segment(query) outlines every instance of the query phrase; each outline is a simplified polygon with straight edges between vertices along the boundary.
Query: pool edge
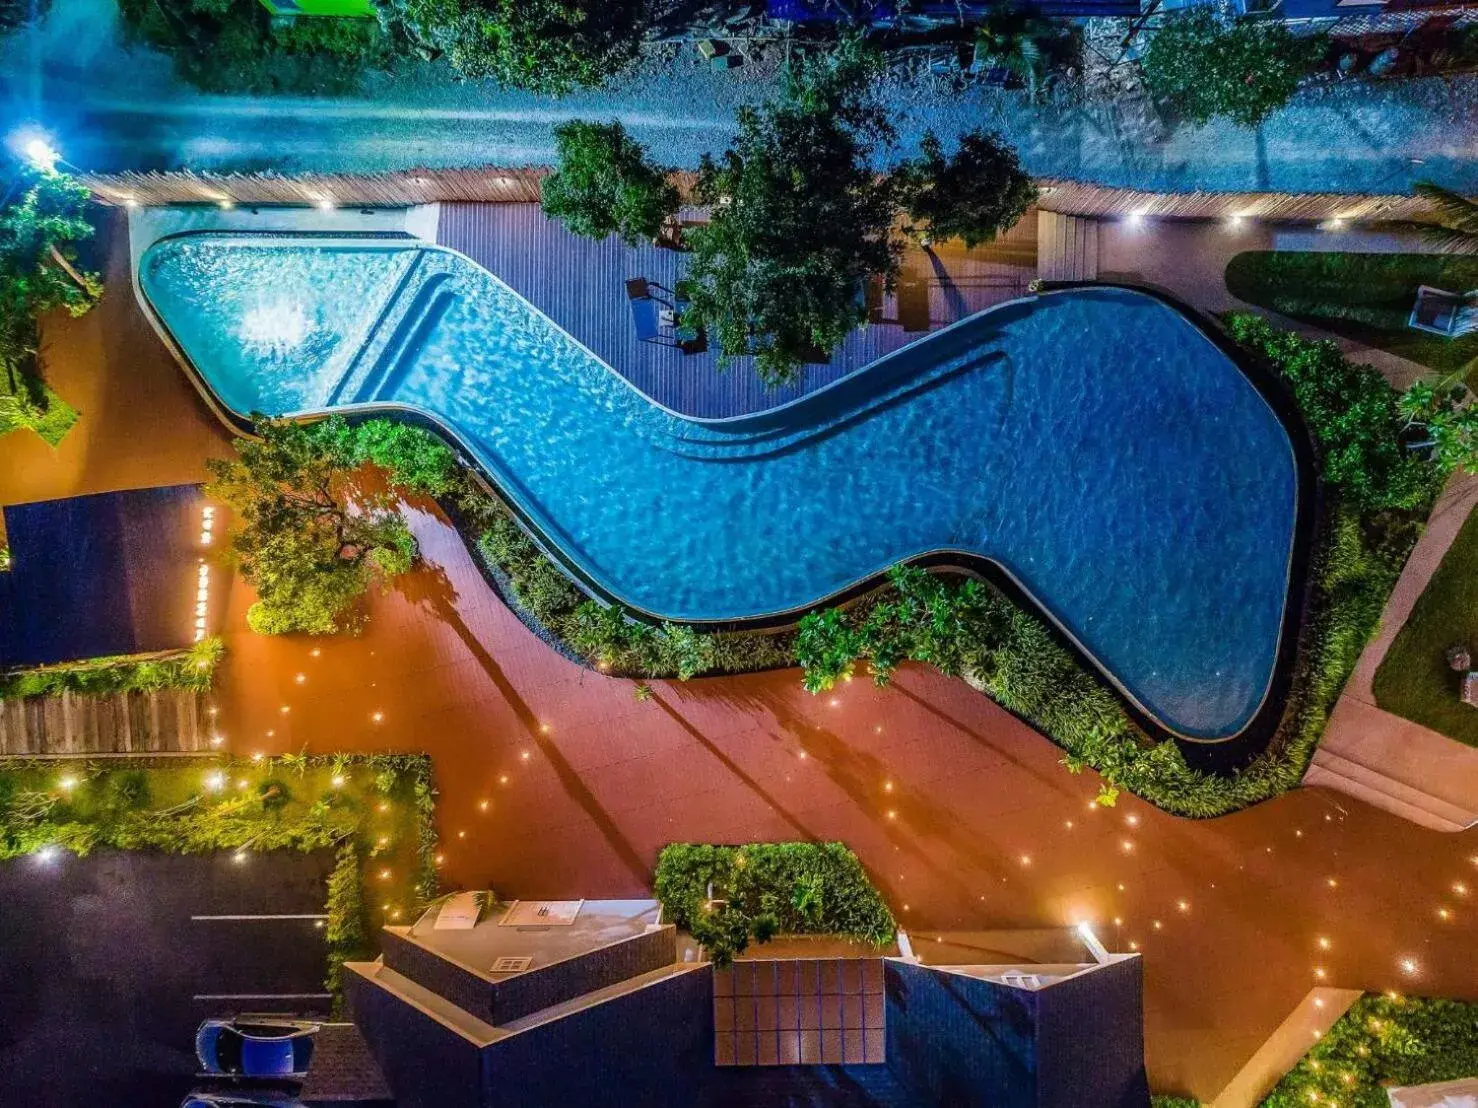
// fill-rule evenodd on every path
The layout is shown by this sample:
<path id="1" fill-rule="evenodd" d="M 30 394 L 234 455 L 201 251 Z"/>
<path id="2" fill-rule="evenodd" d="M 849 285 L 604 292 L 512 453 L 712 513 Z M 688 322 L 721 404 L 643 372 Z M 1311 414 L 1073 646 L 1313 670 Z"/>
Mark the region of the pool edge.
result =
<path id="1" fill-rule="evenodd" d="M 1287 438 L 1295 469 L 1294 513 L 1278 640 L 1262 697 L 1252 716 L 1238 730 L 1219 737 L 1188 735 L 1161 720 L 1050 611 L 1005 565 L 993 559 L 954 548 L 933 548 L 894 563 L 930 569 L 951 569 L 985 579 L 1040 618 L 1067 649 L 1115 690 L 1134 722 L 1153 737 L 1176 740 L 1192 749 L 1218 749 L 1219 757 L 1195 759 L 1205 768 L 1223 768 L 1265 748 L 1275 735 L 1287 705 L 1310 595 L 1308 566 L 1322 501 L 1311 441 L 1301 416 L 1278 376 L 1236 344 L 1213 318 L 1158 287 L 1121 281 L 1039 281 L 1031 293 L 978 311 L 862 366 L 808 394 L 744 416 L 707 419 L 672 412 L 599 358 L 594 359 L 655 408 L 698 424 L 720 424 L 766 416 L 809 400 L 918 345 L 988 314 L 1072 290 L 1118 289 L 1146 296 L 1175 312 L 1227 357 L 1273 412 Z M 337 414 L 353 423 L 388 413 L 431 430 L 456 447 L 459 462 L 516 520 L 541 551 L 592 598 L 618 606 L 649 622 L 662 622 L 665 617 L 616 596 L 579 566 L 498 483 L 460 434 L 435 414 L 410 405 L 389 401 L 308 411 L 282 417 L 309 424 Z M 172 238 L 217 231 L 199 228 L 161 236 L 140 247 L 130 274 L 138 304 L 215 416 L 237 435 L 256 438 L 254 421 L 226 405 L 179 345 L 143 289 L 140 275 L 143 258 L 153 247 Z M 887 567 L 804 605 L 736 620 L 677 620 L 702 632 L 726 633 L 785 629 L 817 608 L 849 603 L 883 586 Z M 449 252 L 485 272 L 485 268 L 454 249 L 410 235 L 327 233 L 315 237 L 325 239 L 364 237 L 400 238 L 421 248 Z M 250 236 L 305 235 L 302 231 L 223 231 Z"/>

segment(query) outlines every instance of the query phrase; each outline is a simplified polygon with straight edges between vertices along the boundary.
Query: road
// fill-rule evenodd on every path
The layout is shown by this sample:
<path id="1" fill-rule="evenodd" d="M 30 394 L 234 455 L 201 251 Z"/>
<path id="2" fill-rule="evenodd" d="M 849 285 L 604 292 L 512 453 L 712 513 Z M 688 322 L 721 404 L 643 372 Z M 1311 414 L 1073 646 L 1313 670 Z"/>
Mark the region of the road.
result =
<path id="1" fill-rule="evenodd" d="M 763 98 L 774 85 L 763 75 L 714 72 L 690 54 L 645 68 L 614 88 L 555 99 L 454 80 L 442 66 L 426 65 L 372 78 L 359 98 L 206 96 L 178 83 L 163 56 L 121 46 L 113 0 L 58 0 L 44 23 L 0 42 L 0 125 L 7 134 L 30 123 L 50 131 L 72 162 L 86 169 L 157 168 L 383 171 L 393 168 L 539 164 L 552 159 L 552 126 L 574 117 L 621 118 L 662 160 L 677 166 L 694 166 L 702 153 L 722 148 L 731 133 L 734 107 Z M 1034 173 L 1150 188 L 1179 189 L 1400 192 L 1422 178 L 1478 192 L 1478 76 L 1448 81 L 1350 83 L 1307 91 L 1255 132 L 1225 124 L 1178 128 L 1162 141 L 1144 142 L 1108 107 L 1029 106 L 1020 94 L 978 88 L 961 93 L 927 82 L 892 87 L 888 92 L 905 154 L 928 127 L 946 136 L 983 125 L 1001 131 L 1016 144 Z"/>

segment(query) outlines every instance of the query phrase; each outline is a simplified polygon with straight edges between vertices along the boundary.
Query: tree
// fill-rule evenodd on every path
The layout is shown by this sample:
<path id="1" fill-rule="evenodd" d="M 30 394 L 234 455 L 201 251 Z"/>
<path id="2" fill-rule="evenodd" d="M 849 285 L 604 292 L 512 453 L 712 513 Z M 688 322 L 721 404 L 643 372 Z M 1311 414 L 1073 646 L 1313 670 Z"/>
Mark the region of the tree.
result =
<path id="1" fill-rule="evenodd" d="M 417 549 L 404 520 L 389 507 L 390 494 L 370 492 L 352 480 L 363 459 L 350 447 L 342 419 L 335 418 L 311 426 L 254 416 L 260 440 L 236 440 L 237 458 L 208 460 L 210 479 L 205 493 L 230 505 L 239 524 L 231 539 L 231 550 L 246 580 L 256 589 L 259 599 L 248 612 L 248 625 L 261 634 L 277 634 L 295 631 L 323 634 L 351 628 L 356 621 L 346 613 L 374 582 L 386 582 L 409 568 Z"/>
<path id="2" fill-rule="evenodd" d="M 718 159 L 703 158 L 697 189 L 698 200 L 711 208 L 710 222 L 690 233 L 691 261 L 684 286 L 690 302 L 685 321 L 705 327 L 720 345 L 722 362 L 753 353 L 758 374 L 770 385 L 795 381 L 807 361 L 822 357 L 865 320 L 861 290 L 867 278 L 878 273 L 890 280 L 897 271 L 899 246 L 890 235 L 896 209 L 894 183 L 873 172 L 873 154 L 893 137 L 883 112 L 867 93 L 878 61 L 855 40 L 848 40 L 831 57 L 811 61 L 789 71 L 782 96 L 758 109 L 740 109 L 736 143 Z"/>
<path id="3" fill-rule="evenodd" d="M 1153 35 L 1142 59 L 1143 74 L 1151 92 L 1191 122 L 1203 124 L 1220 115 L 1251 128 L 1290 100 L 1302 80 L 1328 51 L 1324 36 L 1296 37 L 1281 23 L 1244 19 L 1225 20 L 1208 8 L 1199 6 L 1170 13 L 1159 30 Z"/>
<path id="4" fill-rule="evenodd" d="M 959 148 L 951 158 L 946 158 L 937 136 L 927 131 L 920 143 L 920 158 L 902 165 L 898 171 L 903 204 L 915 230 L 936 239 L 961 238 L 969 248 L 988 241 L 1017 223 L 1038 194 L 1035 185 L 1021 167 L 1017 153 L 994 133 L 979 130 L 962 135 Z"/>
<path id="5" fill-rule="evenodd" d="M 392 57 L 392 40 L 378 20 L 370 18 L 313 17 L 278 21 L 259 0 L 118 0 L 127 36 L 142 41 L 170 56 L 181 78 L 206 91 L 231 93 L 293 91 L 316 93 L 342 93 L 356 91 L 367 68 L 385 65 Z"/>
<path id="6" fill-rule="evenodd" d="M 554 128 L 559 168 L 542 185 L 542 211 L 560 220 L 574 233 L 601 241 L 614 232 L 631 245 L 654 238 L 679 206 L 679 191 L 668 181 L 664 170 L 647 161 L 645 148 L 630 138 L 619 121 L 603 124 L 575 120 Z"/>
<path id="7" fill-rule="evenodd" d="M 1028 13 L 1014 4 L 1006 3 L 991 7 L 984 22 L 976 29 L 976 55 L 988 66 L 1004 69 L 1022 82 L 1033 100 L 1037 98 L 1046 71 L 1051 61 L 1052 50 L 1061 37 L 1060 24 Z"/>
<path id="8" fill-rule="evenodd" d="M 447 52 L 454 67 L 468 77 L 492 79 L 506 87 L 555 94 L 565 93 L 577 88 L 597 86 L 626 69 L 635 60 L 646 23 L 646 0 L 400 0 L 399 14 L 409 34 L 434 49 Z"/>
<path id="9" fill-rule="evenodd" d="M 40 429 L 46 420 L 50 394 L 30 369 L 39 345 L 38 318 L 44 313 L 61 309 L 76 317 L 86 313 L 100 299 L 102 288 L 98 275 L 77 270 L 76 243 L 94 234 L 84 213 L 91 194 L 65 174 L 26 169 L 9 191 L 18 198 L 0 208 L 0 367 L 5 373 L 0 385 L 0 428 L 18 423 Z M 67 416 L 57 436 L 75 419 L 75 413 L 59 404 Z"/>
<path id="10" fill-rule="evenodd" d="M 1438 226 L 1422 225 L 1423 237 L 1435 248 L 1446 253 L 1478 254 L 1478 202 L 1430 182 L 1416 182 L 1413 190 L 1431 203 L 1438 220 Z"/>

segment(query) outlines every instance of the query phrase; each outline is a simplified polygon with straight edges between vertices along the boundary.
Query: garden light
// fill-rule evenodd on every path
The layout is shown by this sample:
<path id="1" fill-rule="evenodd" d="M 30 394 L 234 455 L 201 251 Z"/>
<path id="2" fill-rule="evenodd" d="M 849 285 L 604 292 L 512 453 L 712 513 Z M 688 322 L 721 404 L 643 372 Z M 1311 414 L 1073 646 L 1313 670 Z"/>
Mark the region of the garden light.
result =
<path id="1" fill-rule="evenodd" d="M 345 783 L 345 778 L 341 775 L 336 775 L 331 779 L 331 783 L 334 788 L 341 788 Z"/>
<path id="2" fill-rule="evenodd" d="M 72 790 L 77 784 L 77 779 L 73 776 L 67 775 L 60 778 L 58 782 L 58 787 L 64 792 Z"/>
<path id="3" fill-rule="evenodd" d="M 53 845 L 47 845 L 40 848 L 36 853 L 37 860 L 44 864 L 48 864 L 55 860 L 59 855 L 59 851 L 57 847 Z"/>

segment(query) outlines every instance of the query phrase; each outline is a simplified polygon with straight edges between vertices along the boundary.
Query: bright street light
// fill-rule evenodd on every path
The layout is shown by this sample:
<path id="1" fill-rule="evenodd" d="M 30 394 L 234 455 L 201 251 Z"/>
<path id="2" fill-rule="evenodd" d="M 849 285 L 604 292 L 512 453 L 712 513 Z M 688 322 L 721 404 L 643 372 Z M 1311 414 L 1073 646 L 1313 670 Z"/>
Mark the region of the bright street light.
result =
<path id="1" fill-rule="evenodd" d="M 25 143 L 22 150 L 25 160 L 35 169 L 44 173 L 55 173 L 56 165 L 61 159 L 60 153 L 45 140 L 36 136 Z"/>

